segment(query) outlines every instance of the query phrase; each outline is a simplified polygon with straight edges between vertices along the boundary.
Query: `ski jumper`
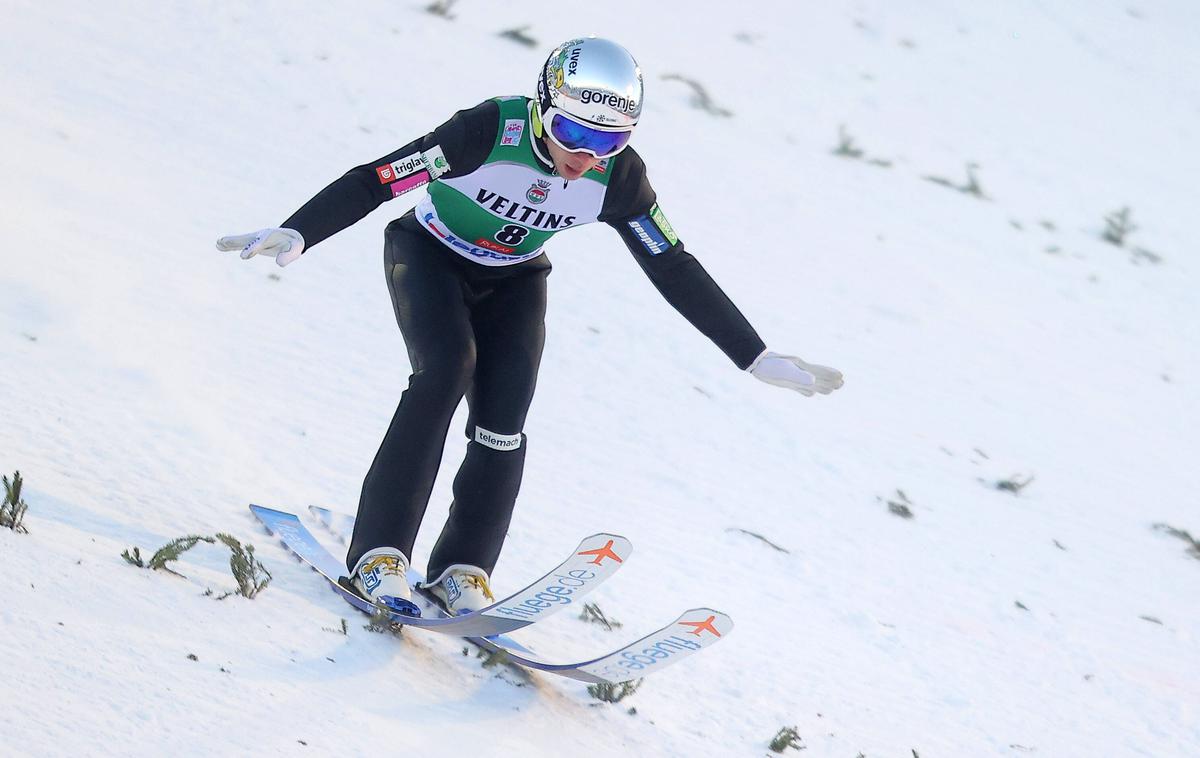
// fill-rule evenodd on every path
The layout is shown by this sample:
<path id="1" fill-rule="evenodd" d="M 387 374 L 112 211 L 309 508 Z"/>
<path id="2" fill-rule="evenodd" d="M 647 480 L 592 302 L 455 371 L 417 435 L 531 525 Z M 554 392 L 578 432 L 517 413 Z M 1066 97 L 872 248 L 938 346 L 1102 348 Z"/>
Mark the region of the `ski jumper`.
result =
<path id="1" fill-rule="evenodd" d="M 410 557 L 437 473 L 451 417 L 464 396 L 468 401 L 467 452 L 455 478 L 450 513 L 429 560 L 427 576 L 432 580 L 453 564 L 476 565 L 491 574 L 500 554 L 520 485 L 527 445 L 523 427 L 535 387 L 545 334 L 546 282 L 551 266 L 542 246 L 557 233 L 597 220 L 613 226 L 662 296 L 743 370 L 766 348 L 754 329 L 684 246 L 658 207 L 641 158 L 630 146 L 571 183 L 557 176 L 542 138 L 534 135 L 528 97 L 495 98 L 458 113 L 435 130 L 376 161 L 356 167 L 321 191 L 281 225 L 301 232 L 306 250 L 364 217 L 382 203 L 418 187 L 429 186 L 416 208 L 390 223 L 385 230 L 385 271 L 396 316 L 413 370 L 385 437 L 365 478 L 347 564 L 352 569 L 365 551 L 382 546 L 396 547 Z"/>

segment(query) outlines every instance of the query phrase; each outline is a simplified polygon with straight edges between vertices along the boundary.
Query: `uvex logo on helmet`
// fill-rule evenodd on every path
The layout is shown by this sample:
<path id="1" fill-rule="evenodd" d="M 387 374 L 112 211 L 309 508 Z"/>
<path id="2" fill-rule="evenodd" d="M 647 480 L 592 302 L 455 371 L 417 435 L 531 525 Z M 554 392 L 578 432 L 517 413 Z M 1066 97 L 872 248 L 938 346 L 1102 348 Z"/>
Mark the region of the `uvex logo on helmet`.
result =
<path id="1" fill-rule="evenodd" d="M 628 113 L 637 112 L 637 101 L 632 99 L 609 92 L 585 89 L 580 92 L 580 101 L 584 104 L 601 104 Z"/>

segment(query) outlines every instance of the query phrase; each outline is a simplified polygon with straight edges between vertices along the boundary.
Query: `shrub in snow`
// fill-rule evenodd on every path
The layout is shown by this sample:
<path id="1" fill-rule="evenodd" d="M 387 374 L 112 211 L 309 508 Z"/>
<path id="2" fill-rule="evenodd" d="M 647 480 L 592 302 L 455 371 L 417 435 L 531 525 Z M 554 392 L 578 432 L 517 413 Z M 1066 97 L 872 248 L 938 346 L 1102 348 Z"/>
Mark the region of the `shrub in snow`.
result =
<path id="1" fill-rule="evenodd" d="M 774 752 L 781 753 L 786 749 L 793 748 L 800 750 L 804 749 L 796 727 L 782 727 L 769 744 L 769 748 Z"/>
<path id="2" fill-rule="evenodd" d="M 1163 260 L 1162 256 L 1145 248 L 1136 246 L 1131 249 L 1131 259 L 1134 263 L 1138 263 L 1143 260 L 1153 264 L 1160 264 Z"/>
<path id="3" fill-rule="evenodd" d="M 887 168 L 892 166 L 892 161 L 878 158 L 867 158 L 863 150 L 856 145 L 853 138 L 846 130 L 844 125 L 839 125 L 839 143 L 831 152 L 836 156 L 858 160 L 862 160 L 871 165 Z"/>
<path id="4" fill-rule="evenodd" d="M 914 505 L 909 499 L 903 490 L 897 489 L 896 494 L 899 500 L 888 500 L 887 503 L 889 510 L 892 514 L 908 519 L 915 518 L 910 506 Z"/>
<path id="5" fill-rule="evenodd" d="M 391 634 L 398 637 L 402 635 L 402 626 L 393 621 L 390 613 L 385 609 L 381 607 L 373 612 L 368 623 L 363 626 L 364 629 L 370 632 L 382 634 Z"/>
<path id="6" fill-rule="evenodd" d="M 604 626 L 609 631 L 622 626 L 620 622 L 614 619 L 609 619 L 599 607 L 596 603 L 589 602 L 584 604 L 582 611 L 579 617 L 581 620 L 588 621 Z"/>
<path id="7" fill-rule="evenodd" d="M 717 105 L 703 85 L 695 80 L 676 73 L 668 73 L 661 76 L 662 81 L 678 81 L 689 87 L 692 91 L 690 105 L 711 115 L 718 117 L 729 117 L 733 115 L 732 111 Z"/>
<path id="8" fill-rule="evenodd" d="M 1155 523 L 1153 529 L 1164 532 L 1185 542 L 1188 546 L 1187 553 L 1194 558 L 1200 559 L 1200 541 L 1198 541 L 1187 531 L 1176 528 L 1164 523 Z"/>
<path id="9" fill-rule="evenodd" d="M 238 585 L 237 594 L 252 599 L 268 585 L 272 577 L 268 570 L 255 558 L 253 545 L 248 544 L 244 546 L 235 538 L 228 534 L 220 533 L 215 537 L 231 549 L 230 569 Z"/>
<path id="10" fill-rule="evenodd" d="M 434 0 L 436 1 L 425 7 L 425 11 L 433 15 L 437 15 L 450 20 L 454 19 L 454 15 L 450 11 L 457 0 Z"/>
<path id="11" fill-rule="evenodd" d="M 834 155 L 855 159 L 862 158 L 864 154 L 862 150 L 854 144 L 854 139 L 846 130 L 844 125 L 839 125 L 839 142 L 836 148 L 832 151 Z"/>
<path id="12" fill-rule="evenodd" d="M 220 542 L 231 550 L 230 568 L 238 586 L 235 591 L 225 593 L 216 599 L 223 599 L 235 593 L 244 597 L 253 598 L 267 586 L 272 578 L 265 566 L 255 558 L 253 545 L 244 545 L 230 534 L 220 533 L 215 536 L 190 535 L 174 539 L 156 551 L 148 560 L 144 560 L 138 546 L 123 551 L 122 557 L 129 563 L 140 568 L 166 571 L 180 577 L 185 576 L 166 565 L 179 559 L 182 554 L 201 542 L 212 544 Z M 212 595 L 211 590 L 205 594 Z"/>
<path id="13" fill-rule="evenodd" d="M 1016 474 L 1007 479 L 997 481 L 994 485 L 995 489 L 1002 491 L 1009 492 L 1015 495 L 1019 495 L 1022 490 L 1034 481 L 1035 476 L 1031 475 L 1022 482 Z"/>
<path id="14" fill-rule="evenodd" d="M 959 188 L 961 192 L 983 199 L 985 196 L 975 174 L 975 170 L 979 167 L 975 164 L 969 163 L 966 168 L 968 182 Z"/>
<path id="15" fill-rule="evenodd" d="M 490 650 L 485 650 L 481 649 L 476 657 L 482 659 L 482 667 L 488 669 L 502 665 L 507 666 L 511 665 L 511 660 L 508 652 L 502 649 Z"/>
<path id="16" fill-rule="evenodd" d="M 538 46 L 538 41 L 526 33 L 530 26 L 526 25 L 519 27 L 505 30 L 499 33 L 498 36 L 515 42 L 525 47 L 533 48 Z"/>
<path id="17" fill-rule="evenodd" d="M 967 181 L 965 184 L 959 185 L 944 177 L 928 175 L 921 177 L 926 180 L 958 191 L 981 199 L 987 199 L 976 176 L 975 171 L 980 167 L 974 163 L 966 163 Z"/>
<path id="18" fill-rule="evenodd" d="M 775 550 L 786 554 L 790 554 L 789 550 L 777 544 L 758 533 L 748 530 L 736 527 L 726 529 L 727 532 L 736 532 L 744 534 L 757 539 Z"/>
<path id="19" fill-rule="evenodd" d="M 340 621 L 341 624 L 340 629 L 336 629 L 328 627 L 322 627 L 322 630 L 333 633 L 339 633 L 344 636 L 348 636 L 348 625 L 345 618 L 341 618 Z"/>
<path id="20" fill-rule="evenodd" d="M 1105 228 L 1101 236 L 1104 240 L 1119 247 L 1123 246 L 1128 235 L 1138 228 L 1131 220 L 1131 209 L 1127 205 L 1119 210 L 1110 213 L 1104 217 Z"/>
<path id="21" fill-rule="evenodd" d="M 1131 209 L 1127 205 L 1119 210 L 1110 213 L 1104 217 L 1105 227 L 1101 235 L 1102 239 L 1118 247 L 1124 248 L 1127 239 L 1138 227 L 1131 220 Z M 1144 261 L 1153 264 L 1160 264 L 1163 260 L 1162 256 L 1144 247 L 1135 246 L 1129 248 L 1132 262 L 1139 264 Z"/>
<path id="22" fill-rule="evenodd" d="M 134 546 L 131 553 L 128 549 L 122 553 L 122 557 L 129 563 L 140 568 L 146 568 L 154 570 L 162 570 L 180 577 L 184 576 L 167 566 L 168 563 L 176 561 L 185 552 L 200 542 L 215 543 L 215 538 L 206 536 L 190 535 L 174 539 L 156 551 L 148 561 L 143 561 L 139 548 Z"/>
<path id="23" fill-rule="evenodd" d="M 592 697 L 604 702 L 615 703 L 620 701 L 637 691 L 645 679 L 639 679 L 634 681 L 616 684 L 604 683 L 589 685 L 586 690 Z"/>
<path id="24" fill-rule="evenodd" d="M 23 481 L 19 471 L 15 471 L 11 482 L 7 477 L 2 477 L 5 490 L 5 497 L 3 502 L 0 506 L 0 527 L 7 528 L 20 533 L 28 533 L 23 524 L 23 519 L 28 509 L 27 505 L 21 497 L 21 492 Z"/>

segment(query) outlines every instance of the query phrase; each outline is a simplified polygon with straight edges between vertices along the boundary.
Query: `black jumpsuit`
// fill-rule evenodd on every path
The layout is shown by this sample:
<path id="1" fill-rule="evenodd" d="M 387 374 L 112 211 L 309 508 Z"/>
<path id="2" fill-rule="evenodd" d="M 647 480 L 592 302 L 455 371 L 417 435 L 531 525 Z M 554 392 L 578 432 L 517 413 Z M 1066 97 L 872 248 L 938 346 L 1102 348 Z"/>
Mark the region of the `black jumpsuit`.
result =
<path id="1" fill-rule="evenodd" d="M 485 266 L 455 253 L 420 225 L 410 212 L 389 224 L 385 232 L 385 271 L 396 317 L 406 343 L 413 374 L 364 482 L 347 565 L 351 570 L 366 551 L 383 545 L 398 548 L 409 557 L 434 484 L 451 418 L 464 395 L 469 403 L 468 450 L 454 480 L 451 512 L 430 558 L 427 575 L 433 580 L 452 564 L 469 564 L 493 572 L 507 531 L 521 479 L 527 441 L 522 431 L 534 390 L 545 334 L 546 282 L 551 266 L 546 254 L 509 266 Z M 615 162 L 599 218 L 614 227 L 663 297 L 744 370 L 766 348 L 756 332 L 681 242 L 652 253 L 628 222 L 647 215 L 656 199 L 639 156 L 627 147 Z M 411 154 L 439 146 L 451 166 L 445 178 L 471 174 L 483 164 L 497 139 L 499 106 L 491 100 L 457 114 L 432 132 L 374 162 L 358 166 L 325 188 L 281 225 L 303 234 L 306 253 L 322 240 L 360 220 L 394 194 L 378 180 L 378 171 Z M 506 444 L 481 444 L 477 429 L 513 440 Z M 540 144 L 539 159 L 549 152 Z"/>

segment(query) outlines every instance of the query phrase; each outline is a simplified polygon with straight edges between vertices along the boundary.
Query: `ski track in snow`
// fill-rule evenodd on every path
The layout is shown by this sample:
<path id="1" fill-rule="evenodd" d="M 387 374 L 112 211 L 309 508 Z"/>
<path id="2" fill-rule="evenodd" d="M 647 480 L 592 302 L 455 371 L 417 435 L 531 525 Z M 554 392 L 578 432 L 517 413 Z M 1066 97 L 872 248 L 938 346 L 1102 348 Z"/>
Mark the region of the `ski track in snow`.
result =
<path id="1" fill-rule="evenodd" d="M 1155 522 L 1200 534 L 1195 501 L 1200 327 L 1193 219 L 1200 144 L 1199 8 L 1186 0 L 885 4 L 610 3 L 604 11 L 456 3 L 451 20 L 377 0 L 346 6 L 305 2 L 205 6 L 117 2 L 95 7 L 8 2 L 0 51 L 0 91 L 4 91 L 0 272 L 0 469 L 25 475 L 28 535 L 0 529 L 1 755 L 352 755 L 397 748 L 433 755 L 563 755 L 601 747 L 617 755 L 762 755 L 779 727 L 796 725 L 808 756 L 1183 756 L 1200 754 L 1200 565 Z M 647 76 L 646 114 L 635 140 L 672 225 L 774 349 L 844 370 L 847 386 L 829 398 L 806 399 L 748 379 L 659 299 L 610 229 L 592 226 L 554 241 L 546 353 L 531 416 L 525 483 L 495 585 L 508 590 L 530 580 L 584 534 L 612 530 L 634 541 L 634 558 L 591 598 L 624 626 L 610 633 L 565 615 L 517 635 L 547 656 L 565 659 L 619 646 L 696 605 L 723 609 L 738 625 L 728 641 L 654 677 L 622 704 L 597 704 L 579 684 L 484 669 L 464 643 L 409 629 L 400 641 L 377 633 L 254 522 L 248 501 L 300 511 L 311 502 L 349 512 L 409 372 L 381 275 L 381 229 L 417 199 L 395 200 L 285 269 L 213 251 L 215 237 L 276 224 L 348 167 L 377 158 L 482 98 L 528 91 L 547 50 L 579 32 L 612 36 L 635 52 Z M 128 567 L 120 551 L 221 530 L 253 543 L 275 580 L 256 600 L 204 598 L 233 589 L 224 548 L 200 544 L 178 562 L 185 579 Z M 419 566 L 435 540 L 464 441 L 459 410 L 416 552 Z M 1128 204 L 1139 227 L 1123 250 L 1100 240 L 1104 215 Z M 732 117 L 714 118 L 690 106 L 690 89 L 667 74 L 695 78 Z M 983 201 L 921 178 L 966 182 L 966 163 L 976 163 Z M 866 154 L 861 161 L 832 156 L 840 124 Z M 496 34 L 526 23 L 538 46 L 528 50 Z M 1018 497 L 994 487 L 1013 476 L 1035 479 Z M 888 513 L 902 490 L 915 518 Z M 733 528 L 757 532 L 789 551 L 784 554 Z M 1132 255 L 1138 245 L 1163 257 L 1158 265 Z"/>

